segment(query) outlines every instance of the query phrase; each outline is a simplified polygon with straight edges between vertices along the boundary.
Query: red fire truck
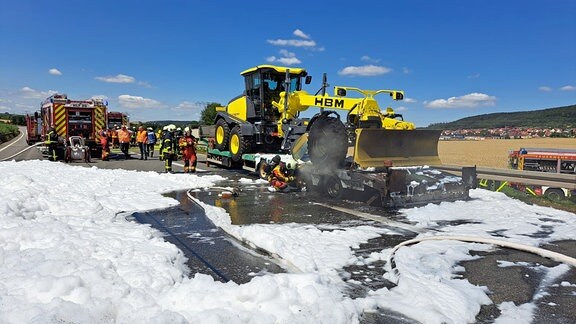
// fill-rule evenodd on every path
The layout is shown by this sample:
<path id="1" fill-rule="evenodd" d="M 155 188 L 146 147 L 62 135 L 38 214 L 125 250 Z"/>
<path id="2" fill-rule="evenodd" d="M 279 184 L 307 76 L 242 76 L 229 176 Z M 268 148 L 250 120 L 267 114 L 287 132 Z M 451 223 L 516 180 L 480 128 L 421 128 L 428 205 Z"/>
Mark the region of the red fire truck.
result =
<path id="1" fill-rule="evenodd" d="M 100 132 L 106 127 L 107 119 L 107 102 L 101 99 L 73 100 L 69 99 L 66 94 L 55 94 L 42 101 L 40 111 L 26 117 L 28 135 L 27 140 L 28 144 L 32 144 L 36 142 L 43 141 L 51 126 L 54 127 L 59 137 L 59 142 L 57 151 L 59 158 L 69 161 L 72 156 L 70 154 L 71 149 L 75 146 L 71 141 L 80 139 L 82 143 L 88 150 L 91 156 L 100 156 L 102 148 L 100 144 Z"/>
<path id="2" fill-rule="evenodd" d="M 107 122 L 107 128 L 110 129 L 114 129 L 117 127 L 121 127 L 122 125 L 126 125 L 127 127 L 131 126 L 129 124 L 129 118 L 127 114 L 120 112 L 108 112 L 107 117 L 108 121 Z"/>
<path id="3" fill-rule="evenodd" d="M 520 170 L 544 172 L 567 174 L 576 174 L 576 150 L 560 149 L 530 148 L 519 148 L 521 149 L 510 152 L 509 157 L 509 163 L 511 168 Z M 555 188 L 544 186 L 531 186 L 524 189 L 534 195 L 545 195 L 553 199 L 560 199 L 565 197 L 569 197 L 573 194 L 567 188 Z"/>

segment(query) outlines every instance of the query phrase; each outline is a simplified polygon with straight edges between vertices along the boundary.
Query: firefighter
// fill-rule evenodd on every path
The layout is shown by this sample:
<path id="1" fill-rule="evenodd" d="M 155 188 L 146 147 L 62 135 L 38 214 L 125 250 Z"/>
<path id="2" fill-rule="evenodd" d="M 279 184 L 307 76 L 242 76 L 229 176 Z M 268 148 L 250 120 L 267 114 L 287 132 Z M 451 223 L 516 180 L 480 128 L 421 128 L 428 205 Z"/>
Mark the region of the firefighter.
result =
<path id="1" fill-rule="evenodd" d="M 102 155 L 101 157 L 102 161 L 107 161 L 110 151 L 110 147 L 106 131 L 102 130 L 100 133 L 100 141 L 102 148 Z"/>
<path id="2" fill-rule="evenodd" d="M 48 129 L 48 133 L 46 134 L 45 143 L 48 146 L 49 158 L 50 161 L 57 161 L 58 158 L 57 155 L 58 135 L 55 129 L 55 125 L 50 125 L 52 126 Z"/>
<path id="3" fill-rule="evenodd" d="M 179 158 L 182 154 L 182 153 L 179 146 L 180 140 L 184 135 L 181 128 L 179 127 L 174 130 L 173 131 L 173 143 L 174 147 L 173 147 L 175 155 L 177 155 Z"/>
<path id="4" fill-rule="evenodd" d="M 136 146 L 136 141 L 137 131 L 134 125 L 130 131 L 129 129 L 131 137 L 130 138 L 130 146 Z"/>
<path id="5" fill-rule="evenodd" d="M 148 127 L 147 130 L 147 153 L 149 157 L 153 157 L 154 149 L 157 139 L 156 134 L 153 129 L 152 127 Z"/>
<path id="6" fill-rule="evenodd" d="M 140 160 L 146 160 L 148 159 L 147 150 L 147 142 L 148 138 L 147 133 L 143 126 L 139 126 L 138 131 L 136 137 L 136 141 L 137 141 L 140 152 Z"/>
<path id="7" fill-rule="evenodd" d="M 173 132 L 175 128 L 175 126 L 173 129 L 173 125 L 166 125 L 168 126 L 164 126 L 163 130 L 162 141 L 159 143 L 161 144 L 160 151 L 160 160 L 164 160 L 164 147 L 165 143 L 164 140 L 166 139 L 170 139 L 171 146 L 174 141 Z"/>
<path id="8" fill-rule="evenodd" d="M 162 144 L 161 153 L 163 157 L 164 163 L 165 161 L 165 172 L 168 173 L 173 173 L 172 168 L 172 162 L 174 157 L 173 150 L 172 139 L 169 135 L 162 140 Z"/>
<path id="9" fill-rule="evenodd" d="M 184 135 L 178 139 L 179 148 L 184 160 L 184 173 L 192 173 L 196 172 L 196 166 L 197 160 L 196 151 L 196 147 L 197 139 L 193 136 L 189 127 L 186 127 L 184 131 Z"/>
<path id="10" fill-rule="evenodd" d="M 112 128 L 111 130 L 112 148 L 115 149 L 119 148 L 118 136 L 119 128 L 116 124 L 113 130 Z"/>
<path id="11" fill-rule="evenodd" d="M 130 159 L 129 149 L 131 137 L 131 132 L 127 129 L 126 125 L 122 125 L 122 127 L 118 133 L 118 138 L 120 145 L 120 149 L 124 155 L 126 159 Z"/>
<path id="12" fill-rule="evenodd" d="M 295 180 L 294 171 L 296 166 L 294 161 L 288 162 L 288 163 L 280 161 L 273 169 L 269 177 L 269 183 L 273 186 L 276 191 L 285 192 L 298 191 L 299 189 L 297 185 Z M 281 157 L 276 156 L 272 159 L 274 164 L 274 159 L 275 157 L 278 161 Z"/>

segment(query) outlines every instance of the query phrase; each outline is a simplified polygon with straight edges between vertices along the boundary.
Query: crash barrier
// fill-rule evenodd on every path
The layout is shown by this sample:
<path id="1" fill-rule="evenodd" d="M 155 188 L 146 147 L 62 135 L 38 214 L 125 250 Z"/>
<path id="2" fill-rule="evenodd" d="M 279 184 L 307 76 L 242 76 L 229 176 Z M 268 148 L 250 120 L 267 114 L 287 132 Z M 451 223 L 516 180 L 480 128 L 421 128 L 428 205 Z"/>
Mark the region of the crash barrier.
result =
<path id="1" fill-rule="evenodd" d="M 564 188 L 572 190 L 576 190 L 576 174 L 563 174 L 532 171 L 528 171 L 508 169 L 501 169 L 493 168 L 477 167 L 476 171 L 478 179 L 483 179 L 503 182 L 522 183 L 528 185 L 546 186 L 551 187 Z M 435 168 L 459 175 L 460 175 L 463 167 L 459 166 L 439 165 L 441 166 L 432 166 Z"/>

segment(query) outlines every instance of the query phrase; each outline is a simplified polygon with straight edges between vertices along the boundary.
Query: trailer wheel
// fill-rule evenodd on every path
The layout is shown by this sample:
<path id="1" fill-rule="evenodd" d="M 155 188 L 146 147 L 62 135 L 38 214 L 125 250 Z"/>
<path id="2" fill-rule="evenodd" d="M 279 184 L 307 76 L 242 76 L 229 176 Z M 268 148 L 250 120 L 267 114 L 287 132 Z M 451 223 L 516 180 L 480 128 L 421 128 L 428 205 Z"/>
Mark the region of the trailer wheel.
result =
<path id="1" fill-rule="evenodd" d="M 249 141 L 243 138 L 242 135 L 240 126 L 235 126 L 230 133 L 229 150 L 232 155 L 232 159 L 234 162 L 238 162 L 242 160 L 242 155 L 250 149 L 250 145 Z"/>
<path id="2" fill-rule="evenodd" d="M 318 118 L 312 125 L 309 133 L 308 146 L 308 150 L 312 164 L 328 169 L 335 169 L 343 165 L 348 149 L 348 138 L 344 124 L 337 118 L 324 115 Z"/>
<path id="3" fill-rule="evenodd" d="M 341 199 L 343 194 L 344 189 L 340 180 L 335 176 L 330 176 L 326 178 L 325 183 L 325 188 L 326 192 L 330 198 L 335 199 Z"/>
<path id="4" fill-rule="evenodd" d="M 230 133 L 230 129 L 227 123 L 224 119 L 220 119 L 216 122 L 215 135 L 215 148 L 219 150 L 223 151 L 227 150 Z"/>
<path id="5" fill-rule="evenodd" d="M 551 188 L 547 190 L 546 189 L 545 196 L 549 199 L 557 202 L 563 200 L 565 197 L 564 193 L 561 189 L 557 188 Z"/>

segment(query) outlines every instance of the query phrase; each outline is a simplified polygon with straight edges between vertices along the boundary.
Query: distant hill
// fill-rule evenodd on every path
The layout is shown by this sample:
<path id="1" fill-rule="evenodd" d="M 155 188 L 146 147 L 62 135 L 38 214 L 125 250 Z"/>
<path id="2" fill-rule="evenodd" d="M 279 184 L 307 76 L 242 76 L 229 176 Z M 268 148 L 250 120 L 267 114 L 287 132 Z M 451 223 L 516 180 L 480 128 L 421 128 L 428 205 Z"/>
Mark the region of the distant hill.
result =
<path id="1" fill-rule="evenodd" d="M 494 113 L 468 117 L 451 122 L 445 123 L 438 123 L 429 125 L 426 129 L 440 129 L 444 130 L 467 129 L 497 128 L 510 127 L 530 127 L 553 128 L 576 128 L 576 105 L 532 111 L 505 113 Z"/>

